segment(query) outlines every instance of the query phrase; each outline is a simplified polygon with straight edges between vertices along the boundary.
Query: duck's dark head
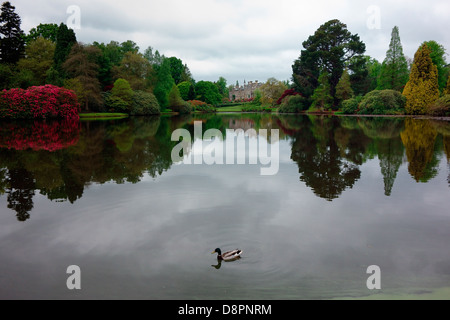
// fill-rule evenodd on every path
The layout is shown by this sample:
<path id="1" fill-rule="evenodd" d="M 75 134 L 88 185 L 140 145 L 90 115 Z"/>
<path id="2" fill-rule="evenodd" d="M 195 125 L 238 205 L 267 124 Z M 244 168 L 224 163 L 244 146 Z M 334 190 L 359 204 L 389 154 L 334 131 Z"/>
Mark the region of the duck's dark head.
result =
<path id="1" fill-rule="evenodd" d="M 219 256 L 221 256 L 222 252 L 221 254 L 221 249 L 220 248 L 216 248 L 212 253 L 212 254 L 217 253 L 218 253 Z"/>

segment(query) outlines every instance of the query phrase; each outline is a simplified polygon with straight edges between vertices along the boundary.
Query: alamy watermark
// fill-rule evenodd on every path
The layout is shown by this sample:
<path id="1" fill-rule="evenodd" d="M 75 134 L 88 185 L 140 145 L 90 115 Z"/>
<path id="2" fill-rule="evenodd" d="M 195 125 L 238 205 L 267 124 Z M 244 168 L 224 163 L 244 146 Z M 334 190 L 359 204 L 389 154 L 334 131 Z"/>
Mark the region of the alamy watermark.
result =
<path id="1" fill-rule="evenodd" d="M 69 290 L 81 290 L 81 270 L 79 266 L 76 265 L 72 265 L 67 268 L 66 273 L 70 275 L 66 281 L 66 285 Z"/>
<path id="2" fill-rule="evenodd" d="M 367 28 L 370 30 L 380 30 L 381 28 L 381 10 L 380 6 L 372 5 L 368 7 L 366 12 L 369 16 L 367 20 Z"/>
<path id="3" fill-rule="evenodd" d="M 66 24 L 68 27 L 74 30 L 78 30 L 81 29 L 81 10 L 79 6 L 75 5 L 71 5 L 67 8 L 66 13 L 70 15 L 67 19 Z"/>
<path id="4" fill-rule="evenodd" d="M 371 275 L 367 280 L 366 284 L 368 289 L 371 290 L 381 290 L 381 269 L 380 267 L 376 265 L 372 265 L 367 268 L 367 274 L 371 274 Z"/>
<path id="5" fill-rule="evenodd" d="M 201 120 L 194 123 L 194 143 L 192 143 L 192 137 L 190 132 L 185 129 L 178 129 L 173 132 L 171 139 L 180 143 L 173 148 L 171 156 L 174 163 L 181 163 L 189 165 L 243 165 L 247 164 L 247 157 L 249 165 L 261 165 L 260 174 L 264 176 L 276 175 L 279 170 L 279 129 L 270 129 L 270 143 L 267 129 L 260 129 L 258 133 L 255 129 L 250 129 L 244 132 L 244 129 L 227 129 L 225 141 L 221 131 L 217 129 L 209 129 L 203 134 L 203 129 Z"/>

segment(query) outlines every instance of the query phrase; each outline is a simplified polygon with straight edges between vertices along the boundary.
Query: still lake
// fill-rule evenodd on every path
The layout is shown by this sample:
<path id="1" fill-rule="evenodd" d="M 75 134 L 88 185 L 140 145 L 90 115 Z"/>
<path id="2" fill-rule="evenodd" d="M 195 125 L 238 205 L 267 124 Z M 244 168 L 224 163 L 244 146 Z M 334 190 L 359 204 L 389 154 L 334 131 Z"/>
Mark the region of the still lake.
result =
<path id="1" fill-rule="evenodd" d="M 310 299 L 379 298 L 450 299 L 450 123 L 445 121 L 404 118 L 390 118 L 225 114 L 145 118 L 74 123 L 38 122 L 0 123 L 0 299 L 258 299 L 267 300 L 290 299 Z M 171 134 L 180 127 L 194 133 L 194 121 L 201 121 L 203 130 L 216 129 L 223 133 L 222 144 L 233 137 L 228 130 L 279 130 L 279 141 L 269 141 L 269 150 L 275 143 L 279 154 L 279 169 L 275 175 L 261 175 L 262 164 L 250 164 L 252 150 L 245 148 L 245 165 L 173 163 L 170 153 L 179 142 L 171 141 Z M 224 250 L 239 248 L 244 251 L 239 261 L 218 263 L 212 251 L 218 247 Z M 81 290 L 69 290 L 67 268 L 73 265 L 80 266 Z M 368 266 L 380 267 L 381 290 L 368 290 Z M 259 136 L 251 134 L 245 138 L 246 146 Z"/>

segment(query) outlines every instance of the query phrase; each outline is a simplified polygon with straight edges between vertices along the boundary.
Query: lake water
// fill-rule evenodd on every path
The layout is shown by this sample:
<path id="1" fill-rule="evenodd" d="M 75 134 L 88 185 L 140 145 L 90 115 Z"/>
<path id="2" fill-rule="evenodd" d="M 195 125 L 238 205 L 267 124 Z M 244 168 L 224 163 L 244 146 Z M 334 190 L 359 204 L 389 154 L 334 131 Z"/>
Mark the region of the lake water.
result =
<path id="1" fill-rule="evenodd" d="M 263 300 L 302 299 L 389 298 L 450 299 L 450 168 L 450 122 L 397 118 L 278 116 L 249 114 L 178 116 L 72 123 L 2 123 L 0 128 L 0 299 L 259 299 Z M 236 140 L 230 130 L 242 129 L 247 132 L 245 153 L 231 155 L 236 164 L 190 164 L 172 161 L 172 151 L 179 142 L 171 140 L 172 132 L 181 128 L 192 134 L 192 145 L 187 156 L 202 155 L 201 140 L 195 138 L 195 124 L 201 121 L 203 133 L 210 129 L 219 129 L 224 138 L 214 140 L 217 147 Z M 261 175 L 262 162 L 250 163 L 256 157 L 250 146 L 253 141 L 264 141 L 261 129 L 268 129 L 268 146 L 279 163 L 276 175 Z M 219 246 L 223 251 L 239 248 L 244 252 L 240 261 L 219 263 L 211 252 Z M 79 266 L 81 290 L 69 290 L 67 267 Z M 380 271 L 374 281 L 381 284 L 381 290 L 368 290 L 369 266 L 378 266 Z"/>

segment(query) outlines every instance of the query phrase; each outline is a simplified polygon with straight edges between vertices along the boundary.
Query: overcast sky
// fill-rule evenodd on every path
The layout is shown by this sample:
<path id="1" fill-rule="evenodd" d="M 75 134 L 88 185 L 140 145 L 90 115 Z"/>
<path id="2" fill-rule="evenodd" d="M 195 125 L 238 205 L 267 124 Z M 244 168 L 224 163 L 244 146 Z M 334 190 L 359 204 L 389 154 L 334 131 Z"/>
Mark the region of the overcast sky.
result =
<path id="1" fill-rule="evenodd" d="M 96 0 L 11 0 L 22 20 L 22 29 L 26 32 L 41 23 L 64 23 L 74 26 L 78 41 L 86 43 L 134 40 L 143 51 L 150 46 L 167 56 L 176 56 L 189 66 L 195 80 L 215 81 L 222 75 L 229 83 L 258 80 L 264 81 L 271 77 L 286 81 L 291 78 L 293 61 L 298 58 L 302 49 L 302 43 L 324 23 L 332 19 L 337 19 L 346 24 L 351 33 L 360 35 L 367 48 L 365 53 L 382 61 L 388 48 L 392 28 L 398 25 L 405 55 L 412 58 L 422 41 L 436 40 L 450 52 L 450 0 L 430 0 L 426 1 L 412 0 L 317 0 L 313 1 L 285 0 L 131 0 L 124 1 Z M 79 8 L 79 19 L 72 7 Z"/>

